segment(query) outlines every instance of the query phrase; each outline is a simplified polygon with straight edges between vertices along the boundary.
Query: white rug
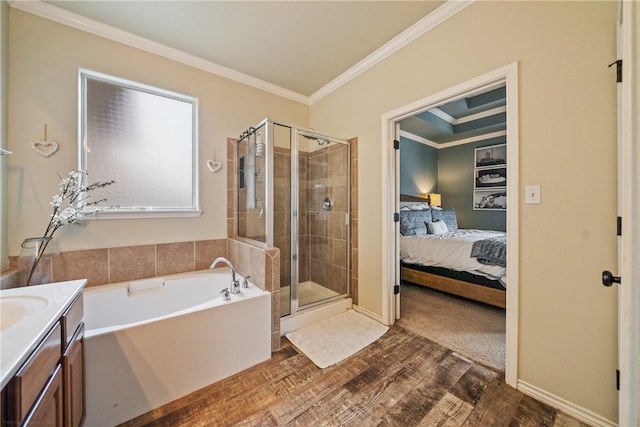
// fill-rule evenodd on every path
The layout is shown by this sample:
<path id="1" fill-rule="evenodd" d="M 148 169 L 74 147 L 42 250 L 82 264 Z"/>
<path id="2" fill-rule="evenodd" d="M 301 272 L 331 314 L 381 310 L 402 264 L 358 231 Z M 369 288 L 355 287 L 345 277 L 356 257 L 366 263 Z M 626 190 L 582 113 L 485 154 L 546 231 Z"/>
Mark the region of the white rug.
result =
<path id="1" fill-rule="evenodd" d="M 286 334 L 287 338 L 319 367 L 324 368 L 333 365 L 354 354 L 375 341 L 387 332 L 389 328 L 353 310 L 348 310 L 343 313 L 334 316 L 312 324 L 290 333 Z"/>

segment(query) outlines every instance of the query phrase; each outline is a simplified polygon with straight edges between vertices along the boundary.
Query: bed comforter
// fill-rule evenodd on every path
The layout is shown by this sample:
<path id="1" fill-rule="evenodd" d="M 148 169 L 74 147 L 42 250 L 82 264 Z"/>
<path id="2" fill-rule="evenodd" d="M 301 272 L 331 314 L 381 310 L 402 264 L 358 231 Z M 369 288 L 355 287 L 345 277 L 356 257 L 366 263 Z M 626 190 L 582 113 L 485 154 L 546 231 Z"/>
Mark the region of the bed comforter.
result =
<path id="1" fill-rule="evenodd" d="M 506 267 L 498 265 L 488 265 L 479 262 L 477 258 L 471 256 L 474 242 L 506 236 L 504 232 L 469 229 L 460 229 L 456 231 L 443 234 L 432 234 L 409 236 L 401 236 L 400 247 L 400 258 L 405 263 L 441 267 L 459 271 L 463 271 L 497 280 L 506 288 Z"/>

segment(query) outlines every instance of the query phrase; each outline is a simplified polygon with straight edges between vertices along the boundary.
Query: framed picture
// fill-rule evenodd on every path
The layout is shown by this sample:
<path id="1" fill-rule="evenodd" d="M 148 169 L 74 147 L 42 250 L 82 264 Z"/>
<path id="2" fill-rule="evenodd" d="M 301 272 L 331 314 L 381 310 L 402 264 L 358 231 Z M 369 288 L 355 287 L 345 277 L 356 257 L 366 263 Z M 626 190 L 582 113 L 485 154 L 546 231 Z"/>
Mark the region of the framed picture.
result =
<path id="1" fill-rule="evenodd" d="M 474 210 L 506 210 L 507 204 L 506 189 L 496 189 L 492 190 L 474 190 Z"/>
<path id="2" fill-rule="evenodd" d="M 503 187 L 507 186 L 507 173 L 506 167 L 497 168 L 475 169 L 475 188 L 482 188 Z"/>
<path id="3" fill-rule="evenodd" d="M 506 144 L 500 144 L 491 146 L 476 148 L 475 151 L 475 167 L 477 168 L 490 167 L 500 165 L 506 165 Z"/>

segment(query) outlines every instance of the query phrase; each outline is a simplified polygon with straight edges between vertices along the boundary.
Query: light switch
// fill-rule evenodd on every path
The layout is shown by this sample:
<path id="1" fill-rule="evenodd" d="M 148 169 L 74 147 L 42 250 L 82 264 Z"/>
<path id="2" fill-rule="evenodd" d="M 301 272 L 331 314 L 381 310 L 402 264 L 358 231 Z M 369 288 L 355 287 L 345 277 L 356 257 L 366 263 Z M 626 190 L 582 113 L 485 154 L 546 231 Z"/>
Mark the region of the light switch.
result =
<path id="1" fill-rule="evenodd" d="M 525 204 L 541 204 L 540 185 L 526 185 L 525 188 Z"/>

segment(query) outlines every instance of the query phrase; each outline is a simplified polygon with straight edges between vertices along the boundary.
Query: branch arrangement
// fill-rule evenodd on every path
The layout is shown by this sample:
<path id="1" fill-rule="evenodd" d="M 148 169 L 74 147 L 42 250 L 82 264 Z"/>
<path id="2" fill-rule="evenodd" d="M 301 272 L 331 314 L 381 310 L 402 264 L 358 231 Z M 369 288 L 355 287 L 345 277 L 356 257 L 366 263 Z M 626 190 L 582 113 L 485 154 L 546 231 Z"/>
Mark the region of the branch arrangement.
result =
<path id="1" fill-rule="evenodd" d="M 88 202 L 90 196 L 88 193 L 96 189 L 103 188 L 114 183 L 116 181 L 98 182 L 86 185 L 87 172 L 73 170 L 64 178 L 58 174 L 60 181 L 60 193 L 54 195 L 49 203 L 53 208 L 50 220 L 43 236 L 43 244 L 37 246 L 37 252 L 26 283 L 28 285 L 34 273 L 39 262 L 54 234 L 59 228 L 65 225 L 77 223 L 81 218 L 85 216 L 84 212 L 87 207 L 96 205 L 101 202 L 106 201 L 106 199 Z M 96 208 L 92 213 L 95 214 L 101 210 Z"/>

